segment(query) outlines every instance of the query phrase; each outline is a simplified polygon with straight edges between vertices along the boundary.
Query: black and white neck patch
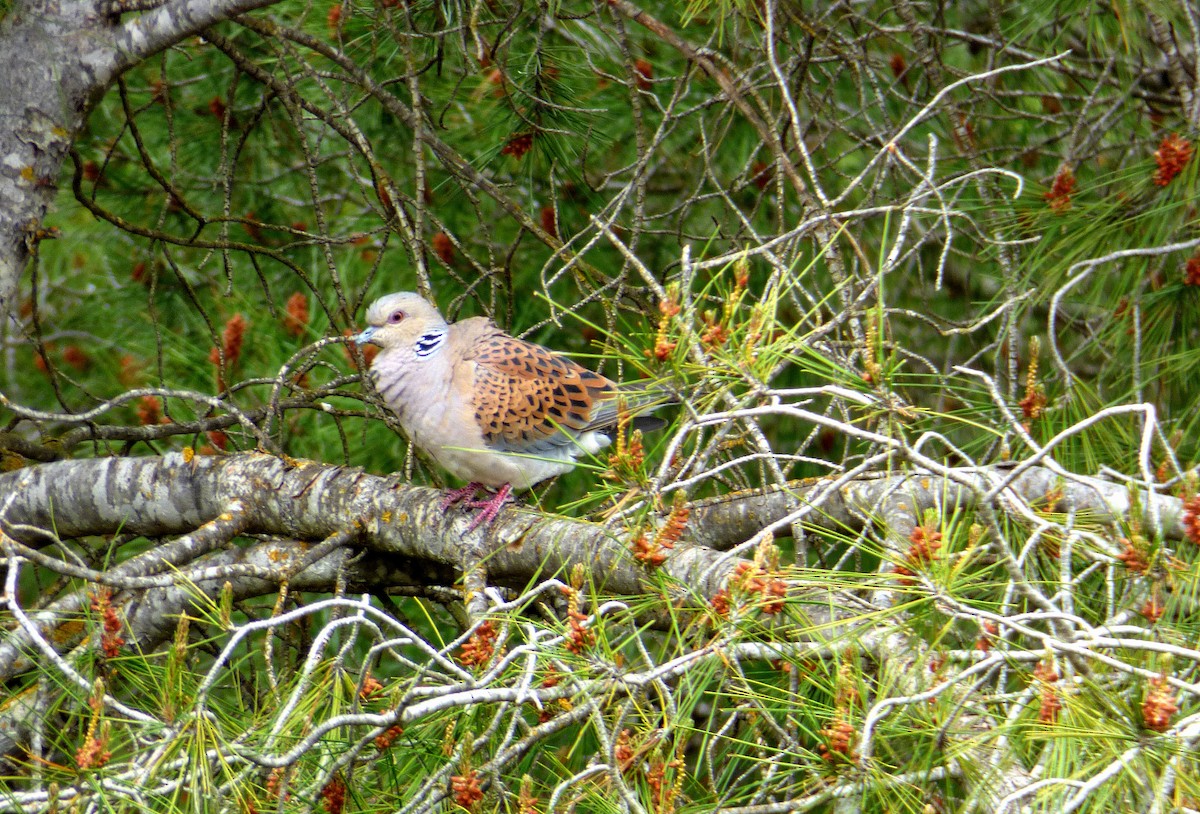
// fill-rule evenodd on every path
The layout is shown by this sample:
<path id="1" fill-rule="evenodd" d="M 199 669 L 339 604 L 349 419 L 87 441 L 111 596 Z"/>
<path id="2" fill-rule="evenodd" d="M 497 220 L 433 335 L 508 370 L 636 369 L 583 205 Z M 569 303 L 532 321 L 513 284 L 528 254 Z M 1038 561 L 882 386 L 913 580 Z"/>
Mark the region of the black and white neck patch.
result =
<path id="1" fill-rule="evenodd" d="M 436 352 L 445 342 L 448 332 L 444 329 L 437 329 L 423 334 L 417 341 L 414 347 L 416 356 L 420 358 L 425 358 Z"/>

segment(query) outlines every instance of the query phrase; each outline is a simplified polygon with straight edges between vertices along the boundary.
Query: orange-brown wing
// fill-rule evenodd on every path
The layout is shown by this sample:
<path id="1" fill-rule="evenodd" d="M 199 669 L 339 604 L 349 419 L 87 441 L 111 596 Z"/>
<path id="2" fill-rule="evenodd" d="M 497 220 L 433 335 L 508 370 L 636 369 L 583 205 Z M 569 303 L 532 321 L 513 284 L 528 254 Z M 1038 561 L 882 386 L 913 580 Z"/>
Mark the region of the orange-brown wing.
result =
<path id="1" fill-rule="evenodd" d="M 476 363 L 474 401 L 476 419 L 489 446 L 507 451 L 538 454 L 572 442 L 575 435 L 590 429 L 598 414 L 608 411 L 617 390 L 613 382 L 545 348 L 497 332 L 480 340 L 465 358 Z"/>

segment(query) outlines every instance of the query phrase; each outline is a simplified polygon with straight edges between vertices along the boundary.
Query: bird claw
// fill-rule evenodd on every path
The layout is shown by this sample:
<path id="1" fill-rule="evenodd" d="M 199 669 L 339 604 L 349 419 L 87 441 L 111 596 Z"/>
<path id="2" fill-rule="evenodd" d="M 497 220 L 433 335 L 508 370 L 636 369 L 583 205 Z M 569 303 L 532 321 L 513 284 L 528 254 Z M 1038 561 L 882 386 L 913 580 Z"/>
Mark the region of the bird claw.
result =
<path id="1" fill-rule="evenodd" d="M 512 496 L 512 484 L 505 484 L 490 498 L 486 500 L 468 500 L 463 505 L 467 508 L 476 508 L 481 510 L 472 521 L 467 530 L 469 532 L 474 530 L 481 525 L 490 525 L 495 519 L 500 511 L 506 504 L 515 500 Z"/>
<path id="2" fill-rule="evenodd" d="M 469 498 L 473 498 L 479 490 L 485 488 L 481 483 L 475 482 L 471 482 L 467 486 L 447 492 L 440 505 L 440 509 L 443 511 Z"/>

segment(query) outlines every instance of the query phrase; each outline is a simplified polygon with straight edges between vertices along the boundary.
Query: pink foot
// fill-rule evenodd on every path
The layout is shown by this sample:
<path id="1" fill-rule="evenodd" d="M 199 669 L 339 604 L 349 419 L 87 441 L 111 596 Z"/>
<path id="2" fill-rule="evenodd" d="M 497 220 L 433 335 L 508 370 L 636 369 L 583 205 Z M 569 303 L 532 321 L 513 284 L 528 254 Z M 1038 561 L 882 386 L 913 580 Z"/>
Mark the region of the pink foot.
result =
<path id="1" fill-rule="evenodd" d="M 481 510 L 468 527 L 468 531 L 472 531 L 479 526 L 492 523 L 506 503 L 513 501 L 511 484 L 504 484 L 495 495 L 487 500 L 468 500 L 463 505 L 468 508 L 477 508 Z"/>
<path id="2" fill-rule="evenodd" d="M 473 498 L 479 490 L 485 488 L 482 483 L 473 482 L 464 487 L 447 492 L 440 506 L 443 511 L 469 498 Z"/>

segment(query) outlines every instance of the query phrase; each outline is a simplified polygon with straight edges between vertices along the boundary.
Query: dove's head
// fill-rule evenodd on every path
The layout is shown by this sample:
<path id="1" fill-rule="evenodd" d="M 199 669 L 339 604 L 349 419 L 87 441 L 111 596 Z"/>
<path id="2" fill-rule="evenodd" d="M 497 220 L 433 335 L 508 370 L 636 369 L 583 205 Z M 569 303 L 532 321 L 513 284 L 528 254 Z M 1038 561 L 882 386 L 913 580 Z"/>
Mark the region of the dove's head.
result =
<path id="1" fill-rule="evenodd" d="M 416 292 L 396 292 L 377 299 L 367 310 L 368 327 L 353 338 L 358 345 L 373 344 L 384 350 L 403 348 L 417 348 L 423 342 L 427 343 L 432 335 L 443 336 L 447 329 L 447 324 L 436 308 Z"/>

